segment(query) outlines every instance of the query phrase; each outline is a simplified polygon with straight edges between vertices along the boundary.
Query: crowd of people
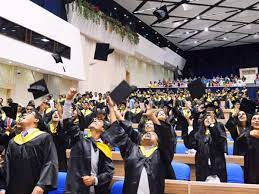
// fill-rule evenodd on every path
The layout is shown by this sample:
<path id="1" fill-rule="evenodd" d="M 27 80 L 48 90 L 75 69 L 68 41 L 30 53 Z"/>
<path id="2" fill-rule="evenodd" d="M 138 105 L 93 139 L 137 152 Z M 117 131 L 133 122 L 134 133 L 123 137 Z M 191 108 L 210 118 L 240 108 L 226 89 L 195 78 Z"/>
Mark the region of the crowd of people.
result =
<path id="1" fill-rule="evenodd" d="M 193 98 L 190 92 L 186 89 L 180 89 L 175 93 L 169 90 L 143 91 L 136 90 L 126 100 L 119 104 L 114 103 L 108 92 L 106 94 L 87 92 L 83 94 L 77 93 L 76 89 L 72 88 L 64 95 L 60 95 L 56 100 L 49 94 L 37 107 L 32 99 L 27 105 L 16 104 L 11 98 L 7 100 L 7 106 L 3 106 L 3 98 L 0 102 L 1 113 L 0 118 L 0 143 L 2 155 L 0 165 L 0 194 L 41 194 L 49 192 L 57 187 L 57 177 L 58 171 L 66 171 L 67 175 L 65 193 L 90 194 L 107 194 L 113 177 L 114 169 L 112 158 L 112 148 L 118 147 L 125 164 L 125 177 L 123 189 L 124 194 L 164 194 L 164 179 L 176 179 L 171 165 L 174 155 L 177 142 L 176 137 L 176 130 L 182 131 L 182 138 L 187 148 L 196 150 L 195 164 L 197 181 L 218 182 L 227 182 L 226 160 L 225 155 L 227 151 L 227 140 L 226 129 L 229 131 L 234 141 L 234 154 L 245 156 L 244 178 L 246 183 L 259 184 L 259 118 L 258 109 L 252 107 L 248 96 L 246 90 L 230 89 L 225 88 L 214 93 L 209 90 L 200 98 Z M 225 118 L 223 109 L 231 109 L 230 116 L 225 125 L 219 121 Z M 71 149 L 69 163 L 66 159 L 66 149 Z M 137 130 L 132 128 L 132 123 L 138 124 Z"/>
<path id="2" fill-rule="evenodd" d="M 164 88 L 177 87 L 175 88 L 182 87 L 187 87 L 190 82 L 197 79 L 201 79 L 202 81 L 206 86 L 207 87 L 242 87 L 246 86 L 246 79 L 243 75 L 243 77 L 240 77 L 236 75 L 231 74 L 230 76 L 218 76 L 210 78 L 205 78 L 204 76 L 200 77 L 186 78 L 184 79 L 182 78 L 174 80 L 164 80 L 150 81 L 148 84 L 148 88 Z M 255 80 L 255 85 L 259 79 L 259 75 L 258 73 Z"/>

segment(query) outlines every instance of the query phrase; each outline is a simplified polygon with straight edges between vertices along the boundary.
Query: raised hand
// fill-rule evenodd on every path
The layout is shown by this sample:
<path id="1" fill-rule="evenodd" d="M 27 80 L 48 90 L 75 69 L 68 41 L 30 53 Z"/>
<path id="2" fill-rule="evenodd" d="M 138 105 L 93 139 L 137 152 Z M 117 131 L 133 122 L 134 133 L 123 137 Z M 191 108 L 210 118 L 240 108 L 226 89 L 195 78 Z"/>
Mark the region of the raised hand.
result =
<path id="1" fill-rule="evenodd" d="M 153 116 L 155 116 L 155 108 L 154 110 L 150 104 L 147 104 L 146 107 L 146 113 L 143 113 L 143 115 L 147 116 L 149 118 Z"/>
<path id="2" fill-rule="evenodd" d="M 77 92 L 78 91 L 74 88 L 70 88 L 70 89 L 67 94 L 66 99 L 68 100 L 72 100 L 75 95 Z"/>
<path id="3" fill-rule="evenodd" d="M 107 96 L 106 100 L 109 108 L 114 108 L 115 104 L 111 98 L 110 96 Z"/>

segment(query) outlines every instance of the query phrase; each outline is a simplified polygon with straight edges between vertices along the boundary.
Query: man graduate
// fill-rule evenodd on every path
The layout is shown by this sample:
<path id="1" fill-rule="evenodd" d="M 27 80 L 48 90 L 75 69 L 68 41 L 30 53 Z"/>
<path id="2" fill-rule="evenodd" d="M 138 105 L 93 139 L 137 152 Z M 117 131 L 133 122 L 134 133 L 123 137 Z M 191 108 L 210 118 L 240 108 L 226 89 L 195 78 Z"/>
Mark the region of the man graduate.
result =
<path id="1" fill-rule="evenodd" d="M 63 128 L 66 132 L 70 139 L 71 143 L 71 151 L 69 163 L 68 168 L 68 172 L 66 184 L 65 194 L 108 194 L 108 188 L 113 176 L 114 168 L 111 157 L 112 156 L 111 149 L 108 145 L 104 143 L 101 136 L 105 129 L 105 125 L 104 121 L 96 118 L 89 126 L 89 130 L 81 131 L 79 125 L 73 122 L 72 111 L 72 105 L 71 101 L 76 93 L 76 89 L 71 88 L 67 95 L 63 111 Z M 117 123 L 113 123 L 110 128 L 120 128 Z"/>
<path id="2" fill-rule="evenodd" d="M 41 131 L 37 128 L 39 121 L 41 117 L 37 112 L 33 111 L 28 114 L 24 114 L 20 122 L 22 128 L 22 132 L 18 135 L 13 138 L 9 143 L 6 154 L 6 160 L 4 166 L 4 172 L 1 173 L 0 178 L 0 193 L 15 194 L 45 194 L 57 187 L 58 161 L 56 149 L 50 134 Z"/>
<path id="3" fill-rule="evenodd" d="M 104 134 L 111 144 L 115 146 L 120 146 L 121 154 L 125 162 L 125 179 L 123 189 L 124 194 L 164 194 L 164 182 L 166 174 L 167 164 L 171 162 L 174 152 L 174 144 L 172 140 L 172 132 L 170 127 L 163 122 L 158 120 L 150 106 L 149 105 L 147 111 L 145 114 L 149 119 L 153 121 L 155 127 L 155 131 L 146 132 L 142 137 L 140 145 L 132 142 L 131 137 L 127 134 L 123 128 L 116 129 L 112 128 L 108 129 Z M 116 116 L 112 106 L 113 103 L 109 99 L 110 113 L 111 121 L 115 120 Z"/>

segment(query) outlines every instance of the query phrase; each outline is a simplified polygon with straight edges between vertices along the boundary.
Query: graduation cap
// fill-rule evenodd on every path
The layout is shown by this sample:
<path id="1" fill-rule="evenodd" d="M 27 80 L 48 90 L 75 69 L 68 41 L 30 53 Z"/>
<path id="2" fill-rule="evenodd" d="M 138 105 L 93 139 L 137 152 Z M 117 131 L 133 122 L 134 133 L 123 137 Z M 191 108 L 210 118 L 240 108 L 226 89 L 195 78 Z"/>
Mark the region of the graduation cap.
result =
<path id="1" fill-rule="evenodd" d="M 202 97 L 205 93 L 205 87 L 201 80 L 200 79 L 196 79 L 198 80 L 195 80 L 192 82 L 188 84 L 188 89 L 190 93 L 192 99 L 198 98 L 196 99 L 198 99 Z"/>
<path id="2" fill-rule="evenodd" d="M 169 19 L 169 15 L 168 13 L 167 6 L 165 5 L 161 7 L 156 9 L 153 13 L 154 16 L 157 17 L 157 21 L 160 23 L 168 19 Z"/>
<path id="3" fill-rule="evenodd" d="M 3 112 L 4 112 L 7 117 L 14 119 L 16 119 L 16 112 L 13 110 L 15 109 L 13 109 L 9 106 L 5 106 L 1 108 Z"/>
<path id="4" fill-rule="evenodd" d="M 31 92 L 33 95 L 34 99 L 36 99 L 41 97 L 47 94 L 49 94 L 49 91 L 47 87 L 46 83 L 44 79 L 43 79 L 41 80 L 40 80 L 30 85 L 30 89 L 29 87 L 28 92 Z"/>
<path id="5" fill-rule="evenodd" d="M 110 44 L 106 43 L 97 43 L 96 45 L 95 56 L 94 54 L 94 59 L 105 61 L 107 61 L 108 55 L 112 53 L 113 53 L 114 49 L 110 49 L 109 46 L 110 48 Z"/>
<path id="6" fill-rule="evenodd" d="M 60 54 L 58 53 L 53 53 L 52 56 L 54 59 L 56 63 L 63 63 L 63 61 Z"/>
<path id="7" fill-rule="evenodd" d="M 110 96 L 115 103 L 118 104 L 122 104 L 120 103 L 127 99 L 130 95 L 137 87 L 133 86 L 130 86 L 124 79 L 110 94 Z"/>
<path id="8" fill-rule="evenodd" d="M 246 99 L 247 98 L 243 98 L 240 105 L 240 110 L 241 110 L 247 113 L 248 114 L 254 114 L 256 109 L 256 103 L 254 101 Z"/>

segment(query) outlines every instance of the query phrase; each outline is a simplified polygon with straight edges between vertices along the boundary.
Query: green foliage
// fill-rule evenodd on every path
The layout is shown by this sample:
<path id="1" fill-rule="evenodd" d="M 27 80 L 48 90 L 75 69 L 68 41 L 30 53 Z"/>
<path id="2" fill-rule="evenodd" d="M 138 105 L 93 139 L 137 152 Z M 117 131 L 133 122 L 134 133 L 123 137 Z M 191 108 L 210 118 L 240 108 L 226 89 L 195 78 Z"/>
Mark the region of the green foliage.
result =
<path id="1" fill-rule="evenodd" d="M 139 43 L 139 37 L 137 33 L 132 31 L 130 28 L 126 28 L 120 21 L 116 20 L 113 18 L 106 15 L 95 7 L 84 0 L 76 0 L 76 7 L 73 7 L 73 9 L 76 9 L 85 19 L 90 20 L 95 23 L 95 24 L 100 25 L 101 21 L 103 21 L 105 26 L 105 29 L 110 32 L 114 32 L 113 31 L 117 34 L 124 40 L 125 36 L 128 39 L 131 44 L 136 45 Z"/>

